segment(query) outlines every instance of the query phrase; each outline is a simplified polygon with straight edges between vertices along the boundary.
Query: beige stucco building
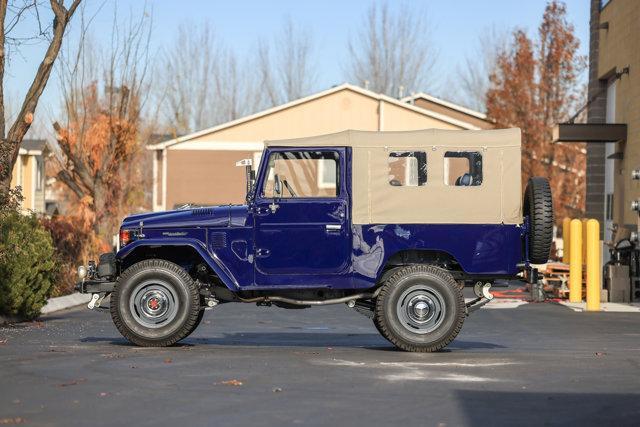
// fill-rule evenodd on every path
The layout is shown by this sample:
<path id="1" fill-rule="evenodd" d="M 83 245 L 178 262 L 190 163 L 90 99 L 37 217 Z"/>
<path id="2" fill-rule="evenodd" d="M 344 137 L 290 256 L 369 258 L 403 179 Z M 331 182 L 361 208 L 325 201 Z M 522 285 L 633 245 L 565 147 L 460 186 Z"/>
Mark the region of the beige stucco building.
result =
<path id="1" fill-rule="evenodd" d="M 45 213 L 45 158 L 47 150 L 46 142 L 43 140 L 23 140 L 19 152 L 18 158 L 14 166 L 12 173 L 11 187 L 14 188 L 20 186 L 22 190 L 23 201 L 21 206 L 24 212 L 32 211 L 38 213 Z"/>
<path id="2" fill-rule="evenodd" d="M 420 107 L 418 97 L 399 100 L 348 84 L 345 84 L 233 121 L 187 135 L 147 146 L 153 153 L 153 210 L 169 209 L 188 203 L 199 204 L 242 203 L 245 195 L 244 169 L 235 166 L 236 161 L 246 158 L 252 158 L 255 164 L 259 163 L 264 141 L 269 140 L 305 137 L 337 132 L 349 129 L 375 131 L 412 130 L 432 128 L 443 129 L 484 129 L 492 126 L 482 114 L 429 96 L 430 107 L 425 103 Z"/>

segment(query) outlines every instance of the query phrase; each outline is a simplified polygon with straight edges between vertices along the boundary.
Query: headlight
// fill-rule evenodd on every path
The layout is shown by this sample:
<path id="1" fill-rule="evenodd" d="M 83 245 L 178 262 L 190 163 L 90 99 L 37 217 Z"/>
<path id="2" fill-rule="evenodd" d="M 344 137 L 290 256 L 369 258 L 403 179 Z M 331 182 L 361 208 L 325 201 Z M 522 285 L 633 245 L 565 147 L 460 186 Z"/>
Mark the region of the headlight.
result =
<path id="1" fill-rule="evenodd" d="M 77 273 L 80 280 L 84 279 L 87 275 L 87 270 L 85 266 L 79 266 L 77 270 Z"/>

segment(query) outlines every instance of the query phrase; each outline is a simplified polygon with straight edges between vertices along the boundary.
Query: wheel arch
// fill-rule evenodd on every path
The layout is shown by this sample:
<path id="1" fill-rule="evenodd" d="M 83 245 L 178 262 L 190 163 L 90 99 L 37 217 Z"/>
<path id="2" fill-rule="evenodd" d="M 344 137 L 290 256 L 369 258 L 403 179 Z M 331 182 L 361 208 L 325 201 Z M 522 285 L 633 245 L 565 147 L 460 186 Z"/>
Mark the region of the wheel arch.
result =
<path id="1" fill-rule="evenodd" d="M 454 255 L 444 250 L 422 249 L 405 249 L 397 252 L 390 256 L 378 271 L 377 278 L 377 283 L 381 283 L 390 273 L 394 269 L 400 267 L 417 264 L 427 264 L 442 268 L 446 270 L 464 272 L 463 268 Z"/>
<path id="2" fill-rule="evenodd" d="M 191 265 L 202 263 L 206 264 L 225 286 L 231 290 L 237 290 L 239 287 L 236 280 L 228 269 L 218 260 L 216 256 L 209 253 L 201 242 L 188 239 L 182 239 L 170 242 L 158 239 L 150 239 L 146 240 L 138 240 L 123 248 L 117 253 L 116 257 L 120 264 L 120 271 L 122 272 L 135 263 L 148 259 L 163 259 L 174 263 L 186 269 Z"/>

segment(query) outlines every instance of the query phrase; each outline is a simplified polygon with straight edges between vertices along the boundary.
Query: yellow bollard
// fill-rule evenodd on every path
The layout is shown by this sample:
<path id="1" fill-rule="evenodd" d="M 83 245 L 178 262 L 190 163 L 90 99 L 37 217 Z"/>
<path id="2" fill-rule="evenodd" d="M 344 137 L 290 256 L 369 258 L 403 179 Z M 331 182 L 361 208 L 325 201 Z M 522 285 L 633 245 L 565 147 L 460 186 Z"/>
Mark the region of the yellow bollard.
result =
<path id="1" fill-rule="evenodd" d="M 570 247 L 574 249 L 570 253 L 570 261 L 569 298 L 570 302 L 582 302 L 582 249 L 582 222 L 578 219 L 573 219 L 570 223 Z"/>
<path id="2" fill-rule="evenodd" d="M 570 260 L 570 225 L 571 219 L 567 217 L 563 219 L 562 233 L 563 235 L 563 256 L 562 260 L 564 264 L 569 264 Z"/>
<path id="3" fill-rule="evenodd" d="M 587 258 L 586 263 L 587 267 L 587 276 L 586 307 L 587 311 L 600 311 L 600 276 L 601 272 L 600 261 L 599 222 L 594 219 L 590 219 L 587 224 L 586 247 Z"/>
<path id="4" fill-rule="evenodd" d="M 582 220 L 581 218 L 582 226 L 582 259 L 583 265 L 586 265 L 587 256 L 586 253 L 586 243 L 587 229 L 587 225 L 588 219 L 584 218 Z"/>

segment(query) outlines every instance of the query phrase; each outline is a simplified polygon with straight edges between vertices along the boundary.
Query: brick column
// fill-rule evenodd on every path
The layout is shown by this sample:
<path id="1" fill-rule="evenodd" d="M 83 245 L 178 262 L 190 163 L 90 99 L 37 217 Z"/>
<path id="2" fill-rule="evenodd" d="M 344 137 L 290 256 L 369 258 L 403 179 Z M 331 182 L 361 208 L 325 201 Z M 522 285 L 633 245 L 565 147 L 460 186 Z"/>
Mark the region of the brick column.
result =
<path id="1" fill-rule="evenodd" d="M 591 0 L 590 31 L 588 99 L 593 100 L 590 104 L 587 111 L 587 123 L 606 123 L 606 83 L 598 79 L 599 28 L 600 22 L 600 0 Z M 587 143 L 586 173 L 586 217 L 597 219 L 602 225 L 604 222 L 604 195 L 605 173 L 605 145 L 601 143 Z M 600 237 L 603 238 L 603 227 L 600 227 Z"/>

